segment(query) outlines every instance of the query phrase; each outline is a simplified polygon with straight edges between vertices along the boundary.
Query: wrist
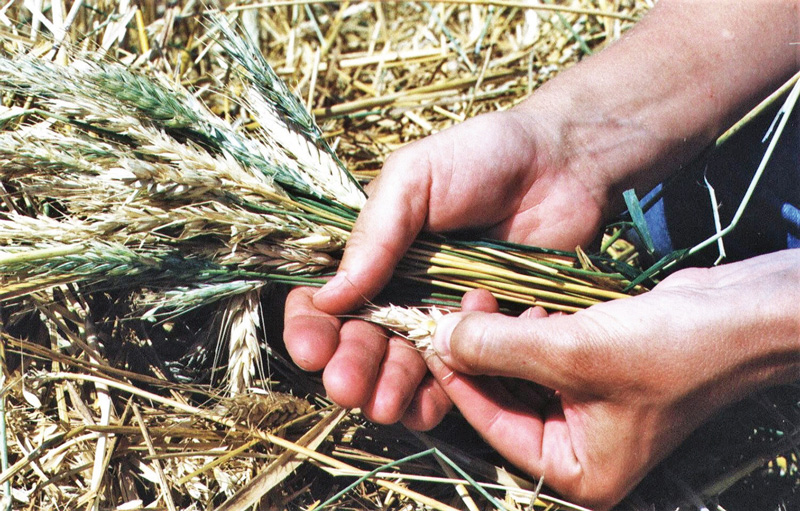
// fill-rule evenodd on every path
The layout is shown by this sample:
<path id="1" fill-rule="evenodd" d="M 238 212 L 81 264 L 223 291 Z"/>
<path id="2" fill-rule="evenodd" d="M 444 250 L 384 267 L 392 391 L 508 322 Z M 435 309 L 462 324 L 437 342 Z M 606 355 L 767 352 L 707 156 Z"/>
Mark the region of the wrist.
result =
<path id="1" fill-rule="evenodd" d="M 800 249 L 791 249 L 705 270 L 695 269 L 681 271 L 661 283 L 683 295 L 695 297 L 670 311 L 673 325 L 684 334 L 681 349 L 694 352 L 700 366 L 693 368 L 694 382 L 686 387 L 686 398 L 692 400 L 699 398 L 715 408 L 729 404 L 752 393 L 771 386 L 800 380 L 800 306 Z M 686 332 L 692 332 L 689 339 Z"/>
<path id="2" fill-rule="evenodd" d="M 607 204 L 606 213 L 617 214 L 623 191 L 631 187 L 644 192 L 689 162 L 744 113 L 796 71 L 798 26 L 785 20 L 797 19 L 798 1 L 789 1 L 701 4 L 676 0 L 665 0 L 657 4 L 649 15 L 619 41 L 547 83 L 517 108 L 536 118 L 538 111 L 552 118 L 547 121 L 554 126 L 553 140 L 564 166 L 596 190 L 598 204 Z M 702 42 L 697 41 L 697 34 L 703 34 Z"/>

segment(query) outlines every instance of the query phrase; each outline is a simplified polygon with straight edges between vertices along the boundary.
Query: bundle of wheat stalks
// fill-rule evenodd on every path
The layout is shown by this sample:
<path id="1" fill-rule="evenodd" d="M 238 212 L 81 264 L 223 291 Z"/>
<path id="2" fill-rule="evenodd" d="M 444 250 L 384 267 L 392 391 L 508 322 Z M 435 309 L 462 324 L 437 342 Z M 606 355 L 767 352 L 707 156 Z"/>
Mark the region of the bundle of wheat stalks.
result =
<path id="1" fill-rule="evenodd" d="M 217 37 L 241 81 L 243 106 L 259 126 L 247 135 L 210 112 L 186 90 L 159 78 L 132 73 L 123 66 L 80 56 L 63 66 L 30 55 L 0 60 L 0 85 L 10 101 L 1 112 L 5 124 L 16 128 L 4 131 L 0 143 L 4 187 L 4 213 L 0 231 L 3 240 L 1 300 L 23 297 L 68 283 L 119 289 L 144 287 L 154 292 L 136 300 L 145 317 L 189 309 L 219 299 L 257 289 L 267 282 L 320 283 L 318 276 L 331 272 L 365 195 L 325 141 L 309 114 L 278 78 L 260 54 L 219 20 Z M 606 299 L 622 298 L 628 275 L 595 269 L 588 258 L 578 266 L 576 256 L 488 242 L 474 243 L 431 239 L 414 244 L 398 276 L 461 291 L 484 284 L 506 300 L 571 312 Z"/>
<path id="2" fill-rule="evenodd" d="M 65 285 L 79 286 L 81 293 L 129 291 L 133 317 L 158 321 L 227 298 L 256 293 L 267 283 L 319 284 L 334 268 L 365 194 L 331 149 L 313 120 L 253 46 L 233 32 L 224 19 L 215 18 L 216 38 L 240 79 L 242 105 L 258 126 L 246 134 L 213 114 L 187 90 L 160 77 L 133 73 L 120 64 L 92 59 L 91 55 L 73 56 L 66 65 L 27 55 L 0 59 L 0 86 L 9 100 L 1 113 L 8 129 L 0 134 L 0 156 L 4 204 L 0 227 L 0 300 L 15 304 Z M 613 260 L 597 260 L 604 272 L 587 257 L 492 242 L 447 241 L 432 237 L 416 242 L 401 265 L 397 278 L 458 291 L 482 286 L 509 302 L 569 312 L 606 300 L 624 297 L 632 270 Z M 396 317 L 402 310 L 393 307 L 367 316 L 374 320 Z M 392 327 L 403 331 L 402 318 L 393 318 Z"/>
<path id="3" fill-rule="evenodd" d="M 249 11 L 206 12 L 196 20 L 195 67 L 214 61 L 213 69 L 198 72 L 181 52 L 171 66 L 148 65 L 154 43 L 165 56 L 178 19 L 187 24 L 199 7 L 191 2 L 180 8 L 144 2 L 143 7 L 76 2 L 69 11 L 57 0 L 49 20 L 42 9 L 29 8 L 32 19 L 6 25 L 0 72 L 0 307 L 4 391 L 0 416 L 0 489 L 7 506 L 42 509 L 71 508 L 244 509 L 258 502 L 270 508 L 302 507 L 326 501 L 357 508 L 413 506 L 452 509 L 444 502 L 457 497 L 473 507 L 470 492 L 491 506 L 574 507 L 539 493 L 535 486 L 464 456 L 473 473 L 495 485 L 479 484 L 456 464 L 438 450 L 430 451 L 450 465 L 443 469 L 420 455 L 429 453 L 330 405 L 319 395 L 315 379 L 297 373 L 282 359 L 280 346 L 264 344 L 264 332 L 280 328 L 274 312 L 262 306 L 281 300 L 271 295 L 276 286 L 320 285 L 333 273 L 365 195 L 309 112 L 314 105 L 299 99 L 265 60 Z M 470 288 L 488 288 L 510 310 L 535 305 L 566 313 L 644 290 L 630 284 L 639 274 L 621 258 L 558 252 L 485 240 L 462 240 L 428 236 L 417 241 L 399 267 L 391 287 L 361 316 L 424 344 L 438 316 Z M 318 119 L 375 116 L 375 108 L 399 108 L 404 132 L 371 136 L 387 149 L 432 127 L 402 103 L 410 97 L 399 93 L 313 109 Z M 482 108 L 476 87 L 467 98 L 432 88 L 416 88 L 411 101 L 430 101 L 434 110 L 457 98 L 466 105 L 465 116 Z M 304 12 L 323 45 L 308 79 L 310 91 L 323 68 L 319 56 L 333 47 L 321 31 L 309 3 L 295 2 L 288 13 Z M 434 9 L 422 3 L 466 69 L 471 62 Z M 407 59 L 436 64 L 437 52 L 383 54 L 380 66 Z M 20 41 L 19 28 L 50 30 L 52 36 L 36 47 Z M 573 50 L 591 44 L 556 11 Z M 368 150 L 357 132 L 343 141 L 344 154 Z M 486 71 L 488 59 L 472 85 L 510 75 Z M 140 53 L 127 53 L 118 46 L 130 31 Z M 338 31 L 347 15 L 345 5 L 327 22 Z M 224 105 L 200 99 L 212 83 Z M 91 34 L 68 43 L 72 22 Z M 374 153 L 355 175 L 372 176 Z M 477 53 L 482 41 L 500 35 L 471 34 Z M 379 454 L 366 452 L 364 436 L 379 444 Z M 481 7 L 487 30 L 495 6 Z M 225 354 L 212 349 L 218 340 L 229 345 Z M 524 11 L 525 23 L 540 19 L 533 11 Z M 578 7 L 562 11 L 589 19 Z M 578 57 L 558 53 L 561 64 Z M 352 87 L 372 90 L 354 77 Z M 352 66 L 369 65 L 369 54 Z M 486 93 L 489 102 L 505 91 Z"/>

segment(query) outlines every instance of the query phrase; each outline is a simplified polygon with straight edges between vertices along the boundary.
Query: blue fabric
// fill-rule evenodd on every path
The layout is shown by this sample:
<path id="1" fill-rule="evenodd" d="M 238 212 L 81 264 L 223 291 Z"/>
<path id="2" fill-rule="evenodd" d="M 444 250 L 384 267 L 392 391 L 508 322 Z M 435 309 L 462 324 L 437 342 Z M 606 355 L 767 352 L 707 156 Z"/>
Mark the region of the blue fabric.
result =
<path id="1" fill-rule="evenodd" d="M 719 206 L 722 226 L 726 228 L 737 210 L 766 149 L 768 142 L 762 140 L 775 114 L 775 109 L 760 117 L 735 136 L 706 162 L 684 170 L 671 180 L 658 186 L 641 201 L 644 206 L 655 193 L 662 193 L 661 199 L 644 213 L 656 249 L 655 258 L 659 258 L 676 249 L 689 248 L 715 234 L 711 200 L 705 184 L 704 176 L 714 188 Z M 798 128 L 799 106 L 792 115 L 773 155 L 737 228 L 723 239 L 729 262 L 788 248 L 800 248 L 800 132 Z M 719 254 L 715 243 L 687 263 L 694 265 L 712 264 Z"/>

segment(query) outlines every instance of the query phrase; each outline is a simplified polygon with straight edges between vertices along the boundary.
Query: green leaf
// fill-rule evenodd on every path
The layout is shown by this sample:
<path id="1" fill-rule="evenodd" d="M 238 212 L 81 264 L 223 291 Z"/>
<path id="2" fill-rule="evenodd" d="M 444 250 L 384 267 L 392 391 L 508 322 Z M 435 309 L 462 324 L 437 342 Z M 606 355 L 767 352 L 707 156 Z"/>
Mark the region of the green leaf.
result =
<path id="1" fill-rule="evenodd" d="M 638 198 L 634 189 L 629 189 L 622 193 L 636 231 L 645 247 L 647 252 L 652 255 L 655 250 L 652 239 Z"/>

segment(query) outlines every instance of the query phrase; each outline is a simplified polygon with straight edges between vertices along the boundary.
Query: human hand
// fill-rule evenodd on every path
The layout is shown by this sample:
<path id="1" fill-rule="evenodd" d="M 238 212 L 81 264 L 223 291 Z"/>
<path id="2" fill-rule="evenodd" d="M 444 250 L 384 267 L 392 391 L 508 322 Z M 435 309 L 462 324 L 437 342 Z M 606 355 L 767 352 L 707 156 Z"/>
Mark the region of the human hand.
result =
<path id="1" fill-rule="evenodd" d="M 546 83 L 514 110 L 479 117 L 401 149 L 388 160 L 349 241 L 338 275 L 321 291 L 298 290 L 287 305 L 285 341 L 296 364 L 311 371 L 325 368 L 325 383 L 331 399 L 348 407 L 374 402 L 373 416 L 381 423 L 402 417 L 424 370 L 420 357 L 403 358 L 409 380 L 389 382 L 380 367 L 402 362 L 383 348 L 357 356 L 345 337 L 365 335 L 367 327 L 343 324 L 336 318 L 372 298 L 388 279 L 402 254 L 423 227 L 436 232 L 478 227 L 489 236 L 546 247 L 571 249 L 592 239 L 601 223 L 603 212 L 610 213 L 626 188 L 648 189 L 689 161 L 768 92 L 796 72 L 797 51 L 789 51 L 797 37 L 797 26 L 783 21 L 797 17 L 797 1 L 787 0 L 779 2 L 702 2 L 689 11 L 682 2 L 661 2 L 621 40 Z M 432 427 L 430 419 L 413 421 L 417 427 Z M 703 45 L 693 44 L 699 32 L 704 34 Z M 652 52 L 654 42 L 662 51 Z"/>
<path id="2" fill-rule="evenodd" d="M 766 385 L 795 381 L 800 373 L 800 250 L 789 250 L 711 269 L 689 269 L 675 273 L 646 294 L 597 305 L 577 314 L 545 317 L 543 311 L 533 310 L 519 318 L 481 312 L 451 314 L 440 320 L 433 342 L 437 354 L 427 358 L 432 374 L 472 426 L 506 459 L 576 502 L 602 509 L 619 502 L 657 462 L 674 449 L 690 432 L 720 408 Z M 512 377 L 534 382 L 537 386 L 522 399 L 508 391 L 500 379 L 477 375 Z M 492 298 L 485 295 L 469 299 L 483 310 L 493 310 Z"/>
<path id="3" fill-rule="evenodd" d="M 601 187 L 592 186 L 585 176 L 575 175 L 558 157 L 556 130 L 544 122 L 535 122 L 533 113 L 513 111 L 483 115 L 398 150 L 387 161 L 350 236 L 338 274 L 320 292 L 307 288 L 295 289 L 287 299 L 284 337 L 291 357 L 301 368 L 312 371 L 324 369 L 323 380 L 328 396 L 343 407 L 360 407 L 367 417 L 382 424 L 402 420 L 415 429 L 427 429 L 437 424 L 449 406 L 449 400 L 432 381 L 420 385 L 427 371 L 423 359 L 397 339 L 388 343 L 385 332 L 361 321 L 343 321 L 338 318 L 373 297 L 389 279 L 396 264 L 422 229 L 439 232 L 475 228 L 492 237 L 570 250 L 592 239 L 601 223 L 601 211 L 596 194 Z"/>

